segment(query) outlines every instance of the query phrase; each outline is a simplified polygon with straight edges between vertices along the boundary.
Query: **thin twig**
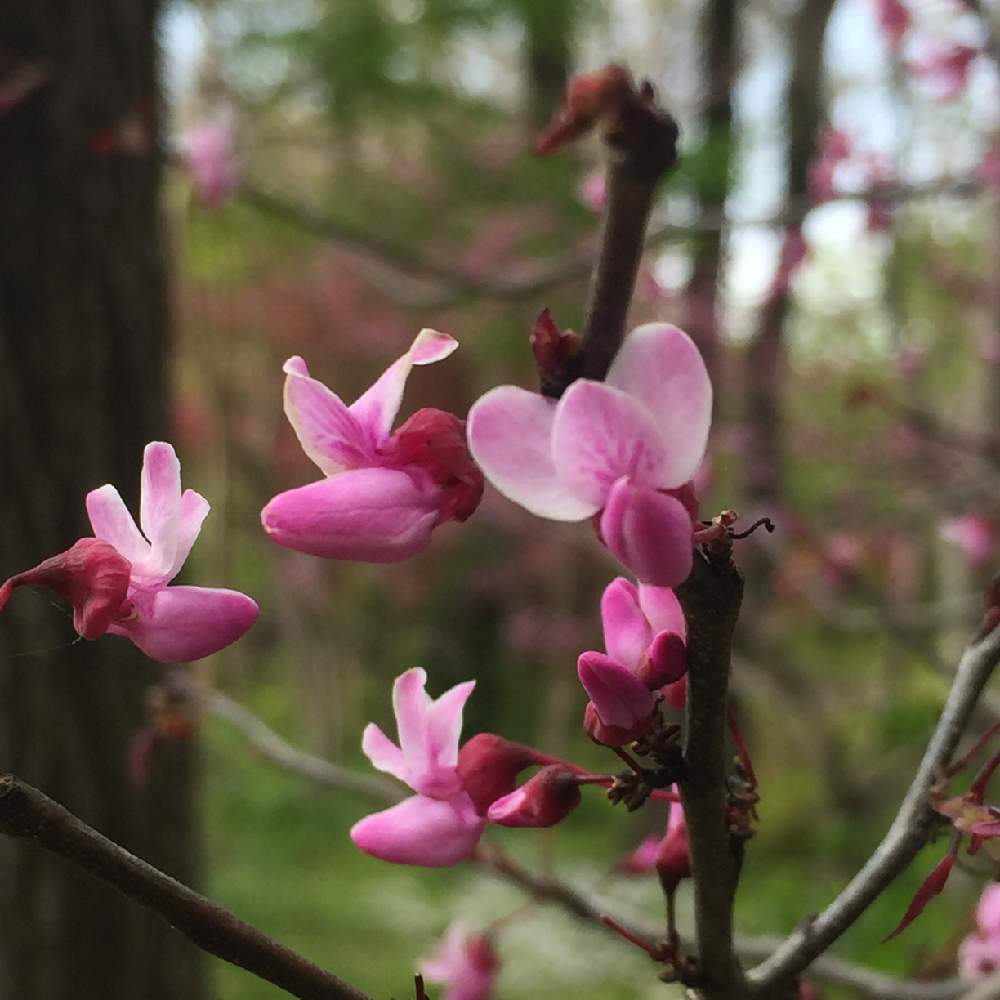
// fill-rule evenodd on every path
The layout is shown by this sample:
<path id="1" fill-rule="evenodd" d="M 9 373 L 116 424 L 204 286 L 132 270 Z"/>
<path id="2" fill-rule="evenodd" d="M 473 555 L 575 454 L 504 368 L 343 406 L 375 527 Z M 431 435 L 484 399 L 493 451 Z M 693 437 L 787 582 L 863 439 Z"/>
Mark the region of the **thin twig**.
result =
<path id="1" fill-rule="evenodd" d="M 31 840 L 47 850 L 75 864 L 159 915 L 203 950 L 243 968 L 301 1000 L 370 1000 L 367 995 L 272 939 L 254 927 L 128 852 L 107 838 L 36 789 L 9 774 L 0 774 L 0 833 Z"/>
<path id="2" fill-rule="evenodd" d="M 399 787 L 391 781 L 359 772 L 297 749 L 284 740 L 253 713 L 221 692 L 210 690 L 201 695 L 201 702 L 211 713 L 238 730 L 261 756 L 287 771 L 292 772 L 331 789 L 355 793 L 388 804 L 394 804 L 406 797 Z"/>
<path id="3" fill-rule="evenodd" d="M 962 657 L 944 708 L 913 781 L 885 838 L 868 861 L 836 899 L 820 914 L 789 936 L 771 956 L 747 975 L 758 996 L 767 996 L 801 972 L 847 930 L 887 886 L 904 870 L 927 841 L 938 820 L 928 798 L 931 787 L 946 771 L 976 704 L 1000 657 L 1000 629 L 995 629 L 968 647 Z"/>

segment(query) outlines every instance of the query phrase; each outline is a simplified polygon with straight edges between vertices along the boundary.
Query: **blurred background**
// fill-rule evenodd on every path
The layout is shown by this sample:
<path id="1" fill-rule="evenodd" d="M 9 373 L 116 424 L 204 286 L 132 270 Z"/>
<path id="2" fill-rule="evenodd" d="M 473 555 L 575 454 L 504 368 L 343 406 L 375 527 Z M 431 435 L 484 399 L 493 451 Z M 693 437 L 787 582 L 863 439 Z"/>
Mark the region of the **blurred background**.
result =
<path id="1" fill-rule="evenodd" d="M 141 442 L 170 432 L 188 484 L 213 503 L 185 581 L 238 588 L 259 599 L 262 620 L 243 642 L 182 674 L 136 666 L 121 697 L 122 640 L 104 639 L 118 662 L 83 673 L 69 622 L 41 595 L 19 625 L 0 623 L 5 701 L 4 761 L 54 795 L 93 785 L 91 820 L 104 831 L 135 811 L 120 837 L 263 929 L 376 996 L 408 996 L 413 968 L 456 916 L 474 930 L 516 913 L 500 930 L 501 998 L 670 996 L 641 953 L 473 870 L 430 871 L 385 865 L 356 851 L 346 832 L 374 804 L 284 771 L 262 757 L 205 692 L 222 691 L 300 749 L 361 770 L 360 731 L 370 719 L 392 732 L 391 679 L 413 664 L 426 667 L 432 694 L 475 676 L 464 735 L 488 729 L 604 770 L 614 767 L 583 735 L 575 656 L 601 644 L 598 597 L 617 569 L 586 526 L 539 521 L 490 490 L 471 522 L 439 528 L 429 552 L 396 567 L 328 563 L 272 546 L 259 529 L 259 510 L 274 493 L 318 478 L 281 412 L 282 362 L 294 353 L 346 400 L 355 398 L 425 325 L 452 333 L 462 346 L 447 362 L 411 376 L 402 416 L 429 404 L 460 413 L 496 383 L 536 384 L 527 337 L 543 306 L 561 326 L 580 328 L 603 199 L 601 151 L 595 139 L 543 160 L 531 156 L 532 139 L 558 106 L 568 74 L 619 60 L 650 81 L 681 126 L 681 158 L 657 202 L 631 318 L 683 326 L 701 346 L 717 390 L 711 453 L 699 478 L 703 517 L 727 508 L 776 522 L 737 551 L 748 578 L 734 674 L 735 701 L 761 782 L 760 829 L 748 848 L 737 921 L 744 933 L 786 933 L 832 898 L 882 837 L 925 744 L 996 563 L 1000 475 L 1000 99 L 997 3 L 962 0 L 428 0 L 208 0 L 147 5 L 143 23 L 94 20 L 53 49 L 47 23 L 0 15 L 1 128 L 32 150 L 34 116 L 71 45 L 84 46 L 108 79 L 130 64 L 127 31 L 149 39 L 146 62 L 124 76 L 140 82 L 80 106 L 117 124 L 89 153 L 112 215 L 162 190 L 163 228 L 153 215 L 119 246 L 122 260 L 155 242 L 162 266 L 151 293 L 117 299 L 113 266 L 98 282 L 116 302 L 142 301 L 173 325 L 135 365 L 166 373 L 132 408 L 161 406 L 147 421 L 123 415 L 115 378 L 79 389 L 95 349 L 70 363 L 72 314 L 59 320 L 64 340 L 47 342 L 27 298 L 27 261 L 73 269 L 80 245 L 60 259 L 40 235 L 9 242 L 0 259 L 4 385 L 11 483 L 30 473 L 16 442 L 39 436 L 39 453 L 64 468 L 79 423 L 106 427 L 80 467 L 60 524 L 75 524 L 84 491 L 108 479 L 135 490 Z M 0 854 L 1 914 L 16 922 L 0 983 L 10 997 L 177 997 L 270 1000 L 284 994 L 230 967 L 134 939 L 146 972 L 159 962 L 188 970 L 173 988 L 105 953 L 80 971 L 72 932 L 91 918 L 109 935 L 139 926 L 133 910 L 108 918 L 89 886 L 55 890 L 28 854 Z M 656 926 L 663 904 L 655 878 L 614 875 L 614 863 L 665 820 L 655 808 L 610 812 L 598 792 L 553 832 L 504 832 L 497 840 L 529 866 L 565 877 L 619 916 Z M 835 953 L 905 976 L 949 976 L 990 863 L 963 858 L 946 891 L 900 939 L 880 945 L 945 847 L 930 846 L 838 945 Z M 173 156 L 137 190 L 126 124 L 147 123 L 145 69 L 158 49 L 165 114 L 154 120 Z M 69 544 L 77 535 L 52 530 L 49 550 L 25 544 L 42 485 L 7 514 L 3 576 Z M 0 145 L 7 233 L 42 198 L 30 156 Z M 233 146 L 221 193 L 196 186 L 193 168 L 206 139 Z M 66 390 L 79 398 L 47 436 L 25 414 Z M 89 751 L 110 725 L 95 677 L 118 699 L 117 735 L 99 755 Z M 1000 718 L 1000 696 L 992 692 L 977 719 L 977 732 Z M 39 156 L 60 157 L 59 142 L 42 140 Z M 25 64 L 44 79 L 24 92 Z M 690 927 L 690 888 L 679 905 Z"/>

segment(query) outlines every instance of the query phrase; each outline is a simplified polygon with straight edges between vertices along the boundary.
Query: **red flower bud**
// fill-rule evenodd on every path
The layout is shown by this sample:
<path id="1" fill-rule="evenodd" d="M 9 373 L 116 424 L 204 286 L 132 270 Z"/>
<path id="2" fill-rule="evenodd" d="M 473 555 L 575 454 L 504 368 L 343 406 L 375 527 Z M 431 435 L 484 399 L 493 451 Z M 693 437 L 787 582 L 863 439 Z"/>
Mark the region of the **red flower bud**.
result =
<path id="1" fill-rule="evenodd" d="M 474 736 L 463 745 L 458 754 L 457 770 L 464 789 L 471 799 L 480 815 L 484 815 L 494 802 L 514 791 L 517 778 L 521 771 L 530 766 L 558 764 L 557 760 L 525 745 L 513 742 L 493 733 L 481 733 Z"/>
<path id="2" fill-rule="evenodd" d="M 683 638 L 675 632 L 665 631 L 656 635 L 639 662 L 636 672 L 638 677 L 651 691 L 675 683 L 686 674 L 687 668 L 686 644 Z"/>
<path id="3" fill-rule="evenodd" d="M 486 813 L 491 821 L 507 827 L 549 827 L 558 823 L 577 807 L 581 799 L 581 792 L 576 775 L 561 764 L 554 764 L 543 768 L 523 785 L 510 794 L 494 802 Z"/>

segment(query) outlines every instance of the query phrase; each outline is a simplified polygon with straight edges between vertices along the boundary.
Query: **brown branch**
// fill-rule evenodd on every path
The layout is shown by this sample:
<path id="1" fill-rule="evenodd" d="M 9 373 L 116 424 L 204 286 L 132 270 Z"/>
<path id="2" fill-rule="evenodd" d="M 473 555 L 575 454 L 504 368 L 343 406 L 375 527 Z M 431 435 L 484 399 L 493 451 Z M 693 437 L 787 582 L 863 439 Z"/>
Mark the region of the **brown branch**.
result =
<path id="1" fill-rule="evenodd" d="M 695 931 L 698 950 L 699 986 L 708 997 L 737 997 L 747 995 L 742 972 L 736 957 L 733 939 L 733 907 L 742 857 L 742 843 L 730 835 L 727 826 L 727 771 L 726 738 L 727 703 L 732 638 L 742 598 L 743 579 L 732 560 L 729 544 L 697 551 L 691 575 L 677 590 L 687 625 L 688 660 L 685 749 L 685 773 L 680 786 L 688 832 L 695 897 Z"/>
<path id="2" fill-rule="evenodd" d="M 773 954 L 747 975 L 757 996 L 770 997 L 790 982 L 847 930 L 877 897 L 908 865 L 928 840 L 936 825 L 937 815 L 930 805 L 929 790 L 948 767 L 981 693 L 1000 658 L 1000 628 L 995 628 L 967 648 L 961 659 L 946 703 L 913 781 L 886 836 L 868 861 L 836 899 L 820 914 L 789 936 Z"/>
<path id="3" fill-rule="evenodd" d="M 114 843 L 36 789 L 7 773 L 0 775 L 0 833 L 26 839 L 75 864 L 163 918 L 203 950 L 243 968 L 302 1000 L 370 1000 L 367 995 L 272 939 L 223 908 L 206 899 Z"/>

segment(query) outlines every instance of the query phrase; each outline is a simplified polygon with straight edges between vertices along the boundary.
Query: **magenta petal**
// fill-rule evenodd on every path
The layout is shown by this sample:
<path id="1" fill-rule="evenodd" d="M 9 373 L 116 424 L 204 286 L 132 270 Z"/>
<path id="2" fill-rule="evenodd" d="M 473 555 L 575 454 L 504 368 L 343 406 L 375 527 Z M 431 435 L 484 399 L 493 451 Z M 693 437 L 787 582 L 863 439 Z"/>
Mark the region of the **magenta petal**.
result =
<path id="1" fill-rule="evenodd" d="M 639 604 L 639 595 L 635 586 L 625 578 L 617 577 L 604 591 L 601 601 L 601 611 L 606 651 L 612 659 L 634 670 L 652 641 L 653 632 Z"/>
<path id="2" fill-rule="evenodd" d="M 540 517 L 564 521 L 578 521 L 595 514 L 602 504 L 582 500 L 573 494 L 557 475 L 551 449 L 552 429 L 556 408 L 554 400 L 513 386 L 500 386 L 488 392 L 473 405 L 468 416 L 469 445 L 473 456 L 492 485 L 511 500 Z"/>
<path id="3" fill-rule="evenodd" d="M 181 569 L 200 533 L 202 525 L 210 510 L 210 506 L 207 500 L 194 490 L 188 489 L 181 496 L 179 520 L 174 561 L 168 570 L 165 582 L 172 580 Z"/>
<path id="4" fill-rule="evenodd" d="M 693 530 L 689 514 L 679 501 L 654 490 L 635 486 L 621 478 L 612 488 L 600 522 L 601 535 L 608 549 L 644 583 L 662 587 L 673 587 L 683 582 L 690 572 L 693 562 Z"/>
<path id="5" fill-rule="evenodd" d="M 327 558 L 383 563 L 403 560 L 417 554 L 427 546 L 437 519 L 440 492 L 431 484 L 418 486 L 410 475 L 402 471 L 380 468 L 364 468 L 345 472 L 331 478 L 279 494 L 266 505 L 261 514 L 262 525 L 274 541 L 288 548 Z"/>
<path id="6" fill-rule="evenodd" d="M 363 427 L 339 397 L 326 386 L 309 375 L 308 369 L 302 358 L 296 356 L 288 359 L 283 367 L 286 377 L 284 389 L 284 407 L 286 415 L 306 455 L 327 475 L 334 475 L 344 470 L 367 464 L 373 457 L 374 449 Z"/>
<path id="7" fill-rule="evenodd" d="M 241 638 L 255 624 L 259 612 L 256 603 L 246 595 L 232 590 L 182 586 L 146 590 L 140 589 L 129 594 L 134 610 L 133 617 L 114 621 L 107 631 L 128 638 L 152 659 L 162 662 L 189 662 L 215 653 Z"/>
<path id="8" fill-rule="evenodd" d="M 476 683 L 473 679 L 454 686 L 436 699 L 430 707 L 428 717 L 428 749 L 431 760 L 440 768 L 457 768 L 459 742 L 463 721 L 463 712 L 465 704 L 475 688 Z"/>
<path id="9" fill-rule="evenodd" d="M 471 857 L 485 826 L 485 820 L 478 815 L 465 793 L 446 801 L 415 795 L 386 810 L 367 816 L 352 827 L 350 834 L 352 840 L 362 851 L 380 859 L 394 863 L 438 867 L 456 864 Z"/>
<path id="10" fill-rule="evenodd" d="M 682 639 L 686 637 L 686 624 L 682 607 L 672 588 L 640 584 L 638 594 L 640 606 L 654 633 L 665 632 L 673 632 L 680 635 Z"/>
<path id="11" fill-rule="evenodd" d="M 712 387 L 701 355 L 691 339 L 683 331 L 667 324 L 655 323 L 640 326 L 627 336 L 608 373 L 607 384 L 624 391 L 644 405 L 663 437 L 668 452 L 667 486 L 679 486 L 694 475 L 705 451 L 711 420 L 712 404 Z"/>
<path id="12" fill-rule="evenodd" d="M 414 365 L 425 365 L 447 358 L 458 346 L 457 341 L 449 335 L 426 327 L 417 336 L 406 353 L 392 364 L 379 378 L 349 409 L 353 418 L 363 430 L 370 446 L 375 448 L 382 444 L 388 435 L 399 408 L 407 379 Z"/>
<path id="13" fill-rule="evenodd" d="M 621 477 L 629 477 L 635 483 L 654 488 L 678 487 L 685 481 L 671 477 L 663 437 L 649 413 L 642 404 L 621 391 L 602 383 L 581 379 L 572 384 L 558 404 L 553 425 L 552 453 L 559 478 L 573 494 L 598 506 L 603 505 L 614 482 Z"/>
<path id="14" fill-rule="evenodd" d="M 375 723 L 369 723 L 364 729 L 362 739 L 362 750 L 374 767 L 393 776 L 402 781 L 408 783 L 408 773 L 406 765 L 406 761 L 401 749 L 386 736 L 382 730 Z"/>
<path id="15" fill-rule="evenodd" d="M 1000 936 L 1000 883 L 995 882 L 986 886 L 981 895 L 976 912 L 976 924 L 981 933 L 996 937 Z"/>
<path id="16" fill-rule="evenodd" d="M 582 653 L 578 660 L 578 676 L 589 696 L 601 720 L 605 725 L 628 729 L 650 717 L 655 704 L 653 695 L 629 668 L 598 652 L 590 651 Z"/>

